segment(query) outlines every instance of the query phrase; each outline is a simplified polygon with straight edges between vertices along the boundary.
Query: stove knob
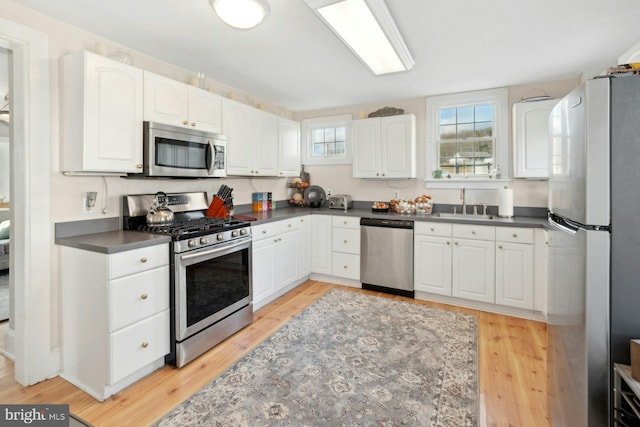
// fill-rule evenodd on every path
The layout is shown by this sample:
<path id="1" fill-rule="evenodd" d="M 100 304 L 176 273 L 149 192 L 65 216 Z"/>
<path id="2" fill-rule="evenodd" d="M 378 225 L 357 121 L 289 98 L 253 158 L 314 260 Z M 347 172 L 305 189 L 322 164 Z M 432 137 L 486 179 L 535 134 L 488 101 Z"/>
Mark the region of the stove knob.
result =
<path id="1" fill-rule="evenodd" d="M 197 242 L 194 240 L 189 240 L 188 243 L 188 247 L 193 248 L 197 246 Z"/>
<path id="2" fill-rule="evenodd" d="M 231 232 L 231 237 L 238 237 L 238 235 L 239 235 L 237 230 L 235 230 Z"/>
<path id="3" fill-rule="evenodd" d="M 201 237 L 200 240 L 200 244 L 205 245 L 209 242 L 208 241 L 206 237 Z"/>
<path id="4" fill-rule="evenodd" d="M 220 241 L 224 240 L 224 235 L 223 233 L 218 233 L 220 234 L 217 234 L 216 238 L 219 242 Z"/>
<path id="5" fill-rule="evenodd" d="M 241 229 L 240 231 L 240 235 L 243 236 L 247 234 L 247 230 L 245 229 Z"/>

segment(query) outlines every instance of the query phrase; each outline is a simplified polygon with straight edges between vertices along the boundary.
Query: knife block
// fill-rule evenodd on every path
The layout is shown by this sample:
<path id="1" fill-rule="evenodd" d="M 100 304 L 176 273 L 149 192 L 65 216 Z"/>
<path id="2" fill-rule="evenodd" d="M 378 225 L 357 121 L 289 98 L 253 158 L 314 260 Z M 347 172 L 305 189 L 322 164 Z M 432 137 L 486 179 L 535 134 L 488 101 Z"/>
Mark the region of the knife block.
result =
<path id="1" fill-rule="evenodd" d="M 211 203 L 205 214 L 207 217 L 226 218 L 227 216 L 227 210 L 224 205 L 226 201 L 215 195 Z"/>

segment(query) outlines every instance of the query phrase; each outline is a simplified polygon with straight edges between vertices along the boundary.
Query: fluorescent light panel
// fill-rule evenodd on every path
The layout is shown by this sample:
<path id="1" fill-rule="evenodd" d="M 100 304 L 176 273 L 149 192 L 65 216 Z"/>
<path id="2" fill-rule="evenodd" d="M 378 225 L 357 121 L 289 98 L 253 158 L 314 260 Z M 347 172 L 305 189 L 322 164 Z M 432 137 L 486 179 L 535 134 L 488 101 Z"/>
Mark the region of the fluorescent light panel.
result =
<path id="1" fill-rule="evenodd" d="M 316 13 L 360 59 L 376 75 L 410 70 L 414 64 L 413 60 L 383 0 L 344 0 L 340 1 L 312 0 L 304 0 Z"/>

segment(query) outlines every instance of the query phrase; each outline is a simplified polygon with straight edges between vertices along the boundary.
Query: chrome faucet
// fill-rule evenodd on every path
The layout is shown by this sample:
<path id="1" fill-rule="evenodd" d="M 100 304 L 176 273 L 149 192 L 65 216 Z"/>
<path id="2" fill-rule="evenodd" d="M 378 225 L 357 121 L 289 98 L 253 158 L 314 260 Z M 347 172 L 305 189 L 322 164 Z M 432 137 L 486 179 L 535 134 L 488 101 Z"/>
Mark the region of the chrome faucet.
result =
<path id="1" fill-rule="evenodd" d="M 465 191 L 465 187 L 462 187 L 461 190 L 460 196 L 462 200 L 462 214 L 466 214 L 466 204 Z"/>

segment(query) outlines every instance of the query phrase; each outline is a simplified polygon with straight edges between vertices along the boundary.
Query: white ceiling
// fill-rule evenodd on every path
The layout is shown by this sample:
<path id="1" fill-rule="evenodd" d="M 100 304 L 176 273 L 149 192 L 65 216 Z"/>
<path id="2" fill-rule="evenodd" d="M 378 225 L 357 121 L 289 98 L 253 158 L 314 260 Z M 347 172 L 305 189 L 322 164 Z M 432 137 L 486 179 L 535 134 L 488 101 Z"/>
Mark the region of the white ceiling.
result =
<path id="1" fill-rule="evenodd" d="M 16 0 L 16 2 L 144 53 L 223 82 L 271 103 L 296 111 L 409 98 L 575 77 L 583 71 L 598 72 L 617 62 L 618 56 L 640 40 L 640 0 L 460 0 L 436 1 L 420 0 L 387 0 L 387 4 L 416 62 L 415 68 L 405 73 L 376 76 L 363 66 L 301 0 L 268 0 L 272 13 L 256 29 L 245 31 L 235 30 L 223 24 L 213 12 L 207 0 Z"/>

